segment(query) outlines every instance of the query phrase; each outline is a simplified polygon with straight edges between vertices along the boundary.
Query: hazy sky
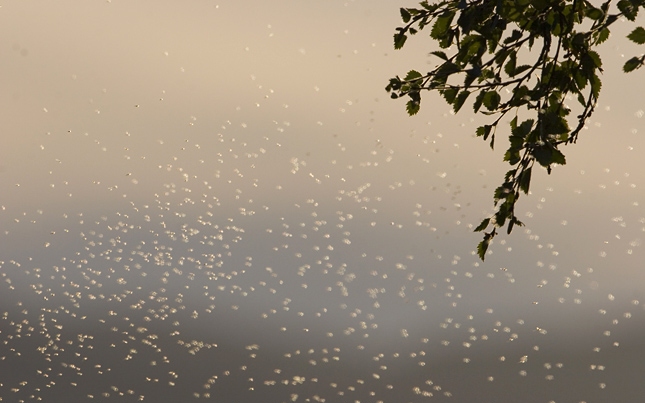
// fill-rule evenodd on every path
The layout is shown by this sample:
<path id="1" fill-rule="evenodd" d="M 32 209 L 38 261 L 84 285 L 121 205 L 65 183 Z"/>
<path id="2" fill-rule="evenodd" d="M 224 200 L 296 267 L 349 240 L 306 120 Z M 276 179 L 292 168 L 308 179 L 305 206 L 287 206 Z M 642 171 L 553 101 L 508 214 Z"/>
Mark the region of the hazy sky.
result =
<path id="1" fill-rule="evenodd" d="M 568 165 L 534 174 L 531 193 L 517 204 L 527 226 L 497 240 L 484 264 L 473 252 L 480 237 L 471 231 L 492 209 L 492 192 L 508 169 L 502 161 L 505 127 L 495 152 L 473 134 L 481 119 L 465 108 L 456 117 L 437 95 L 425 96 L 419 116 L 407 117 L 403 102 L 390 100 L 384 88 L 390 77 L 434 63 L 426 54 L 435 48 L 425 34 L 410 39 L 402 51 L 392 49 L 392 35 L 399 22 L 398 7 L 415 4 L 378 1 L 258 1 L 236 2 L 13 1 L 0 7 L 0 141 L 0 400 L 86 401 L 234 401 L 419 402 L 423 401 L 588 402 L 637 401 L 643 394 L 645 272 L 642 245 L 645 229 L 643 156 L 644 73 L 621 74 L 623 61 L 642 51 L 623 39 L 632 25 L 619 23 L 601 53 L 605 68 L 601 102 L 577 144 L 566 149 Z"/>

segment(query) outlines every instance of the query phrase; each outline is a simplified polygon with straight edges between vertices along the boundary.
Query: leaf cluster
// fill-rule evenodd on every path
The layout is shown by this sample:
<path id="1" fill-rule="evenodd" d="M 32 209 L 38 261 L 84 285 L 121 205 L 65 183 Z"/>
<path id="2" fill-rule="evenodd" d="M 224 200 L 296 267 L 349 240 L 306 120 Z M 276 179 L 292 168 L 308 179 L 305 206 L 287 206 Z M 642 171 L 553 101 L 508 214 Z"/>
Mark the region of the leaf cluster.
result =
<path id="1" fill-rule="evenodd" d="M 414 115 L 420 111 L 422 91 L 437 91 L 457 114 L 469 98 L 472 102 L 473 112 L 491 116 L 491 122 L 476 129 L 476 134 L 494 148 L 497 129 L 502 119 L 510 114 L 510 142 L 503 159 L 512 166 L 494 193 L 495 213 L 483 220 L 475 230 L 485 233 L 476 251 L 483 261 L 490 242 L 504 225 L 509 234 L 515 226 L 523 225 L 516 215 L 515 204 L 522 194 L 529 194 L 532 170 L 536 163 L 550 173 L 555 165 L 563 165 L 567 162 L 560 146 L 574 143 L 596 106 L 601 89 L 602 59 L 595 49 L 609 38 L 611 25 L 621 17 L 634 21 L 645 0 L 621 0 L 616 4 L 618 12 L 610 13 L 611 0 L 598 7 L 585 0 L 445 0 L 434 3 L 421 2 L 419 8 L 401 8 L 400 13 L 404 26 L 395 29 L 394 49 L 402 49 L 408 37 L 429 27 L 431 39 L 437 43 L 439 49 L 430 53 L 439 63 L 429 72 L 409 71 L 402 79 L 398 76 L 390 79 L 386 89 L 393 99 L 405 98 L 407 114 Z M 645 55 L 630 58 L 622 68 L 626 73 L 645 65 Z M 627 37 L 639 45 L 645 43 L 645 29 L 637 27 Z M 518 121 L 519 111 L 531 113 L 534 118 Z M 567 100 L 575 100 L 573 105 L 568 105 Z"/>

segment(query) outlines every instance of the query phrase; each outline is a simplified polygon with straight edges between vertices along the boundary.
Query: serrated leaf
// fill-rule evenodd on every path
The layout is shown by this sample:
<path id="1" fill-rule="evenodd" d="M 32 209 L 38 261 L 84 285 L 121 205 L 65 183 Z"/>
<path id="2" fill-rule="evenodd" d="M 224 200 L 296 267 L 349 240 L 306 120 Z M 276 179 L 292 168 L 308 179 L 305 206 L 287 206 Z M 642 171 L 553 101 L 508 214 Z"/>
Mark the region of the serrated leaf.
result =
<path id="1" fill-rule="evenodd" d="M 541 147 L 534 148 L 533 155 L 538 162 L 538 163 L 544 167 L 548 167 L 550 165 L 551 161 L 551 153 L 549 148 L 543 146 Z"/>
<path id="2" fill-rule="evenodd" d="M 508 199 L 508 198 L 512 193 L 511 183 L 508 182 L 496 188 L 494 192 L 494 200 L 497 201 L 504 199 Z M 501 225 L 502 225 L 500 219 L 496 221 Z"/>
<path id="3" fill-rule="evenodd" d="M 516 52 L 511 52 L 510 55 L 509 59 L 504 68 L 505 71 L 508 76 L 512 77 L 515 75 L 516 63 Z"/>
<path id="4" fill-rule="evenodd" d="M 509 170 L 504 176 L 504 178 L 505 182 L 509 182 L 515 176 L 517 172 L 517 168 L 516 168 Z"/>
<path id="5" fill-rule="evenodd" d="M 542 116 L 540 120 L 541 120 L 542 129 L 543 133 L 547 135 L 567 133 L 569 132 L 569 128 L 566 119 L 554 112 L 548 112 Z"/>
<path id="6" fill-rule="evenodd" d="M 454 103 L 458 93 L 458 89 L 456 88 L 450 88 L 445 90 L 444 91 L 443 89 L 442 94 L 446 100 L 449 104 L 453 104 Z"/>
<path id="7" fill-rule="evenodd" d="M 482 231 L 487 228 L 489 224 L 491 219 L 489 218 L 485 218 L 474 230 L 474 232 L 478 232 Z"/>
<path id="8" fill-rule="evenodd" d="M 632 41 L 638 44 L 642 44 L 645 43 L 645 30 L 644 28 L 639 26 L 639 27 L 635 28 L 627 37 Z"/>
<path id="9" fill-rule="evenodd" d="M 534 123 L 534 119 L 527 119 L 518 126 L 514 128 L 512 128 L 512 135 L 521 139 L 524 139 L 530 132 L 532 128 Z"/>
<path id="10" fill-rule="evenodd" d="M 406 110 L 409 116 L 412 116 L 418 113 L 420 109 L 420 102 L 413 100 L 411 100 L 407 102 L 406 106 Z"/>
<path id="11" fill-rule="evenodd" d="M 484 96 L 485 96 L 485 92 L 481 91 L 482 92 L 479 92 L 473 104 L 473 109 L 476 114 L 479 110 L 482 104 Z"/>
<path id="12" fill-rule="evenodd" d="M 598 53 L 590 50 L 588 53 L 589 57 L 593 60 L 595 66 L 600 69 L 602 66 L 602 61 Z"/>
<path id="13" fill-rule="evenodd" d="M 483 261 L 485 260 L 485 255 L 489 246 L 491 236 L 488 234 L 486 234 L 483 240 L 478 244 L 477 249 L 477 253 L 479 258 Z"/>
<path id="14" fill-rule="evenodd" d="M 586 13 L 585 13 L 587 17 L 593 20 L 599 20 L 603 18 L 604 14 L 602 10 L 594 7 L 590 5 L 590 8 L 586 10 Z"/>
<path id="15" fill-rule="evenodd" d="M 498 65 L 502 65 L 510 53 L 510 50 L 506 48 L 501 48 L 495 55 L 495 63 Z"/>
<path id="16" fill-rule="evenodd" d="M 635 20 L 638 13 L 638 7 L 634 7 L 634 6 L 631 1 L 627 0 L 622 0 L 617 3 L 618 10 L 619 9 L 628 20 L 633 21 Z"/>
<path id="17" fill-rule="evenodd" d="M 550 165 L 554 163 L 562 165 L 566 164 L 566 160 L 563 154 L 558 150 L 554 148 L 547 146 L 539 146 L 541 147 L 536 147 L 533 153 L 534 156 L 541 166 L 546 167 L 548 172 L 550 175 Z"/>
<path id="18" fill-rule="evenodd" d="M 461 92 L 460 92 L 455 101 L 453 105 L 454 112 L 457 113 L 461 108 L 466 100 L 470 94 L 470 91 L 466 90 L 465 90 Z"/>
<path id="19" fill-rule="evenodd" d="M 509 208 L 511 205 L 506 201 L 499 206 L 499 210 L 495 213 L 495 216 L 496 226 L 501 227 L 503 227 L 506 220 L 509 216 Z"/>
<path id="20" fill-rule="evenodd" d="M 598 98 L 601 88 L 602 84 L 601 81 L 596 74 L 593 74 L 591 80 L 592 93 L 596 99 Z"/>
<path id="21" fill-rule="evenodd" d="M 450 75 L 461 71 L 461 69 L 457 64 L 450 62 L 445 62 L 436 70 L 435 77 L 438 78 L 444 78 L 449 76 Z"/>
<path id="22" fill-rule="evenodd" d="M 642 65 L 642 62 L 640 58 L 636 57 L 632 57 L 624 64 L 623 69 L 624 72 L 630 72 L 638 68 Z"/>
<path id="23" fill-rule="evenodd" d="M 449 29 L 451 23 L 454 16 L 454 12 L 446 12 L 437 18 L 435 22 L 431 31 L 431 37 L 434 39 L 441 39 L 445 36 Z"/>
<path id="24" fill-rule="evenodd" d="M 400 8 L 400 14 L 402 19 L 404 23 L 408 23 L 409 22 L 411 18 L 411 14 L 410 13 L 407 9 L 403 8 Z"/>
<path id="25" fill-rule="evenodd" d="M 484 140 L 486 140 L 490 134 L 492 127 L 491 125 L 485 125 L 477 128 L 476 133 L 476 135 L 480 137 L 483 136 Z"/>
<path id="26" fill-rule="evenodd" d="M 471 34 L 464 37 L 461 41 L 461 48 L 467 48 L 467 54 L 472 56 L 478 52 L 481 47 L 483 52 L 486 48 L 486 39 L 484 36 L 477 34 Z"/>
<path id="27" fill-rule="evenodd" d="M 523 85 L 513 90 L 513 95 L 510 105 L 516 107 L 523 105 L 529 102 L 530 98 L 529 94 L 529 90 L 527 86 Z"/>
<path id="28" fill-rule="evenodd" d="M 448 61 L 448 57 L 445 52 L 441 51 L 434 51 L 429 54 L 434 55 L 446 61 Z"/>
<path id="29" fill-rule="evenodd" d="M 518 150 L 508 149 L 510 150 L 507 150 L 504 156 L 503 161 L 507 161 L 510 165 L 514 165 L 518 163 L 520 160 L 520 155 Z"/>
<path id="30" fill-rule="evenodd" d="M 401 49 L 404 45 L 407 39 L 407 37 L 403 32 L 399 32 L 394 35 L 394 47 L 396 50 Z"/>
<path id="31" fill-rule="evenodd" d="M 574 75 L 574 79 L 579 90 L 581 90 L 585 88 L 587 83 L 587 79 L 586 78 L 580 70 L 576 71 Z"/>
<path id="32" fill-rule="evenodd" d="M 610 30 L 606 27 L 600 31 L 596 40 L 596 45 L 600 44 L 604 42 L 609 38 L 610 34 Z"/>
<path id="33" fill-rule="evenodd" d="M 514 29 L 509 37 L 508 37 L 504 40 L 504 44 L 509 44 L 519 39 L 523 36 L 522 31 L 515 29 Z"/>
<path id="34" fill-rule="evenodd" d="M 487 91 L 483 98 L 483 104 L 489 111 L 493 111 L 497 109 L 501 100 L 501 96 L 495 91 Z"/>
<path id="35" fill-rule="evenodd" d="M 478 66 L 474 68 L 466 71 L 466 76 L 464 80 L 464 87 L 467 88 L 471 86 L 475 79 L 481 76 L 481 70 Z"/>
<path id="36" fill-rule="evenodd" d="M 520 189 L 526 194 L 528 194 L 530 186 L 530 183 L 532 171 L 532 167 L 530 167 L 525 170 L 522 173 L 520 177 Z"/>
<path id="37" fill-rule="evenodd" d="M 566 163 L 566 159 L 564 155 L 559 149 L 555 148 L 550 151 L 552 152 L 551 159 L 552 163 L 558 164 L 561 165 L 565 165 Z"/>
<path id="38" fill-rule="evenodd" d="M 516 66 L 514 73 L 514 76 L 518 75 L 525 71 L 530 69 L 533 66 L 527 65 Z"/>
<path id="39" fill-rule="evenodd" d="M 422 77 L 422 74 L 415 70 L 410 70 L 406 75 L 404 79 L 406 81 L 411 81 Z"/>

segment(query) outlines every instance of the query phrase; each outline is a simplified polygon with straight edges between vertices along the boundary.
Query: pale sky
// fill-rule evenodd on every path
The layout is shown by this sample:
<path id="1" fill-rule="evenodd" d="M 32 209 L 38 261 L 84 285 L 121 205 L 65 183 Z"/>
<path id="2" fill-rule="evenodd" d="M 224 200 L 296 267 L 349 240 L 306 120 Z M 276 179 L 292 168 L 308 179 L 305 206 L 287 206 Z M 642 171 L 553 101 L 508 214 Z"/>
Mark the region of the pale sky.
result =
<path id="1" fill-rule="evenodd" d="M 517 204 L 526 227 L 498 237 L 484 263 L 473 253 L 480 237 L 471 230 L 492 211 L 492 193 L 508 168 L 502 160 L 507 125 L 499 127 L 499 145 L 494 152 L 473 133 L 482 120 L 466 107 L 457 115 L 434 93 L 424 97 L 420 114 L 408 118 L 402 101 L 391 101 L 384 88 L 391 76 L 425 68 L 434 45 L 425 33 L 409 39 L 404 50 L 393 51 L 392 34 L 400 21 L 398 7 L 415 5 L 381 1 L 272 2 L 150 1 L 13 1 L 0 7 L 0 110 L 0 276 L 0 338 L 6 347 L 0 358 L 0 400 L 40 398 L 45 401 L 184 401 L 197 398 L 218 401 L 427 401 L 438 401 L 579 402 L 633 401 L 642 394 L 645 281 L 642 244 L 645 237 L 643 72 L 621 73 L 624 60 L 643 51 L 623 38 L 632 25 L 619 23 L 601 52 L 605 69 L 601 102 L 578 143 L 565 149 L 568 165 L 534 173 L 532 192 Z"/>

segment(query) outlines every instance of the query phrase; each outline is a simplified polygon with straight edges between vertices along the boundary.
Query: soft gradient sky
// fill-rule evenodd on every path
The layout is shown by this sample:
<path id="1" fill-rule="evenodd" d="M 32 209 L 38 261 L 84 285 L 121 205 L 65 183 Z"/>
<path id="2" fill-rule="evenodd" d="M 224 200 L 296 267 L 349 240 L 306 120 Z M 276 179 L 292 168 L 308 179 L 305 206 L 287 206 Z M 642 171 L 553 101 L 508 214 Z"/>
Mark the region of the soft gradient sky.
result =
<path id="1" fill-rule="evenodd" d="M 472 134 L 481 120 L 465 108 L 456 117 L 439 97 L 428 94 L 417 117 L 406 116 L 403 102 L 392 101 L 384 90 L 388 77 L 430 64 L 431 42 L 423 35 L 409 40 L 404 50 L 393 51 L 392 35 L 399 22 L 398 7 L 415 4 L 382 1 L 190 1 L 8 1 L 0 9 L 0 207 L 0 401 L 62 401 L 302 401 L 419 402 L 423 401 L 586 402 L 637 401 L 643 394 L 645 271 L 642 244 L 645 233 L 643 154 L 644 73 L 621 74 L 622 62 L 642 50 L 622 39 L 632 25 L 619 23 L 601 53 L 605 64 L 601 104 L 577 144 L 566 150 L 568 165 L 534 175 L 531 194 L 519 203 L 526 226 L 495 242 L 484 264 L 473 253 L 480 236 L 471 231 L 492 209 L 492 192 L 507 169 L 502 160 L 504 132 L 495 152 Z"/>

